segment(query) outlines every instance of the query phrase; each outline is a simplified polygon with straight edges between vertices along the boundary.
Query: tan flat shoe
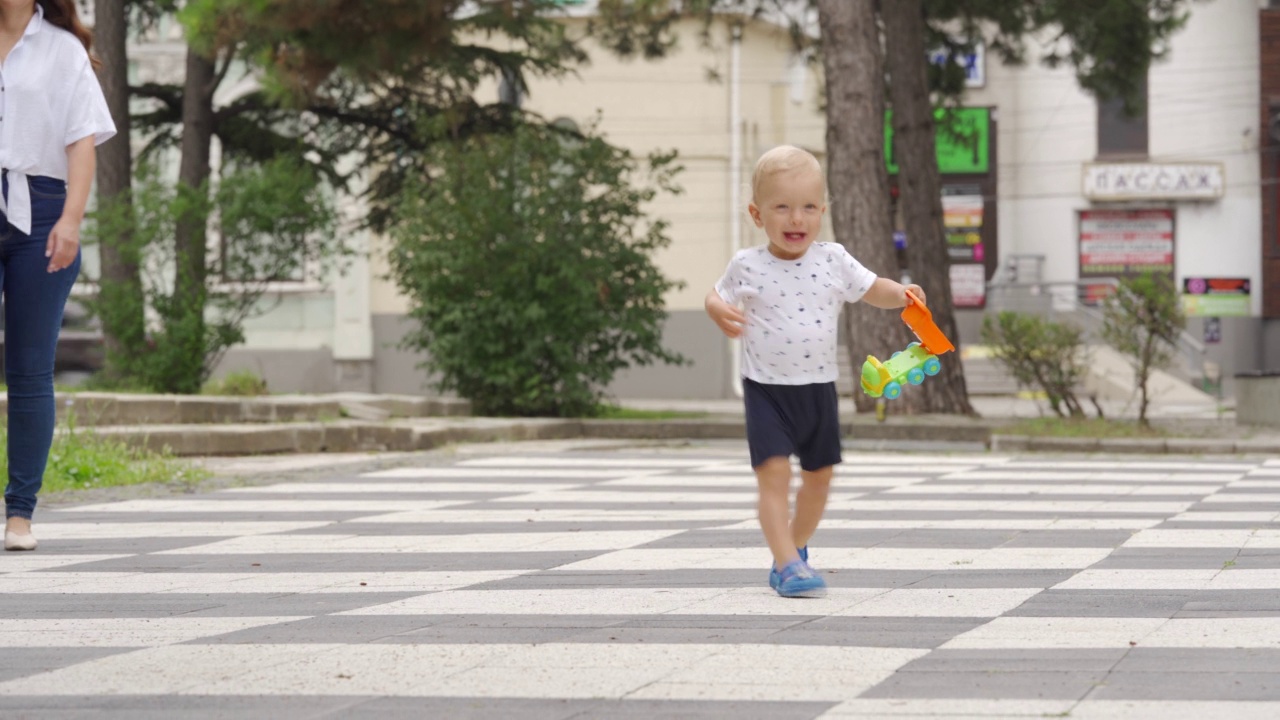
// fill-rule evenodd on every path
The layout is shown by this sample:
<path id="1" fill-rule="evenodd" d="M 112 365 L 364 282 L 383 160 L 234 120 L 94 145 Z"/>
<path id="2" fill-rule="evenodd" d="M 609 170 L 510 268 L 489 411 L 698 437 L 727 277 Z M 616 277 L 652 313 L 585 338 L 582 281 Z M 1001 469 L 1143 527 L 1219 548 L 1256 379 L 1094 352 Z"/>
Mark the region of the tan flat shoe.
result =
<path id="1" fill-rule="evenodd" d="M 29 533 L 21 535 L 13 532 L 5 531 L 4 548 L 7 551 L 28 551 L 35 550 L 38 544 L 36 539 L 33 534 Z"/>

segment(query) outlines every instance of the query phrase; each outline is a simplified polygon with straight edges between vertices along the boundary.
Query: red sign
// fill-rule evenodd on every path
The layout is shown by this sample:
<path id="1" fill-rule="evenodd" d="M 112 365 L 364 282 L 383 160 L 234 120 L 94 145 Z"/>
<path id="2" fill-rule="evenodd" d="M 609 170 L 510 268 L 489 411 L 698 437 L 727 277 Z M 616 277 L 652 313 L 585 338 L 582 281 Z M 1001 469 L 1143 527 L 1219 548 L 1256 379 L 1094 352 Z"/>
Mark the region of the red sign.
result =
<path id="1" fill-rule="evenodd" d="M 1147 210 L 1088 210 L 1080 212 L 1080 277 L 1086 277 L 1135 275 L 1146 272 L 1172 272 L 1174 260 L 1174 211 L 1170 209 Z"/>

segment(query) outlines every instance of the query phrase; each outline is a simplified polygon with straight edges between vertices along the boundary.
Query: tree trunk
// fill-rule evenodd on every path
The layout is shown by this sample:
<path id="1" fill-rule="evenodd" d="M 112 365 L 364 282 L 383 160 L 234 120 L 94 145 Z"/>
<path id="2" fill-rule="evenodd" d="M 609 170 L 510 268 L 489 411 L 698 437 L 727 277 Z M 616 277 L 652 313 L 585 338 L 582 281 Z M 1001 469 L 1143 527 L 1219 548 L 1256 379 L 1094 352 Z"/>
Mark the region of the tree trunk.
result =
<path id="1" fill-rule="evenodd" d="M 207 296 L 207 254 L 206 237 L 208 180 L 211 172 L 210 159 L 214 125 L 213 95 L 218 80 L 214 61 L 188 49 L 182 113 L 183 127 L 178 191 L 185 199 L 175 229 L 175 256 L 174 316 L 166 319 L 166 340 L 181 345 L 181 360 L 165 383 L 168 392 L 198 392 L 204 376 L 204 364 L 208 342 L 204 315 Z"/>
<path id="2" fill-rule="evenodd" d="M 95 49 L 104 62 L 99 77 L 109 110 L 117 128 L 117 136 L 98 148 L 96 176 L 98 208 L 103 209 L 115 204 L 123 204 L 120 213 L 129 213 L 132 171 L 128 78 L 128 61 L 126 47 L 128 27 L 125 0 L 95 0 Z M 144 308 L 145 303 L 140 280 L 140 249 L 134 246 L 134 237 L 124 227 L 121 231 L 102 237 L 99 247 L 101 270 L 99 289 L 100 309 L 106 352 L 106 375 L 117 380 L 127 377 L 127 360 L 141 351 L 145 337 Z"/>
<path id="3" fill-rule="evenodd" d="M 882 3 L 881 12 L 885 30 L 896 160 L 899 166 L 898 183 L 906 233 L 908 269 L 914 281 L 927 291 L 929 307 L 938 326 L 957 347 L 957 352 L 941 358 L 943 371 L 920 386 L 907 389 L 901 399 L 909 412 L 965 414 L 975 414 L 968 399 L 962 364 L 959 359 L 959 341 L 952 300 L 949 273 L 949 260 L 942 217 L 940 172 L 936 160 L 935 125 L 928 83 L 925 13 L 922 0 L 894 0 Z"/>
<path id="4" fill-rule="evenodd" d="M 892 241 L 893 232 L 884 148 L 884 70 L 874 0 L 818 0 L 826 94 L 827 133 L 826 137 L 831 218 L 835 238 L 858 260 L 875 274 L 895 279 L 900 275 Z M 911 336 L 896 314 L 859 304 L 845 307 L 846 350 L 851 358 L 855 402 L 860 413 L 870 411 L 876 403 L 857 386 L 862 366 L 867 354 L 884 357 L 905 347 Z"/>

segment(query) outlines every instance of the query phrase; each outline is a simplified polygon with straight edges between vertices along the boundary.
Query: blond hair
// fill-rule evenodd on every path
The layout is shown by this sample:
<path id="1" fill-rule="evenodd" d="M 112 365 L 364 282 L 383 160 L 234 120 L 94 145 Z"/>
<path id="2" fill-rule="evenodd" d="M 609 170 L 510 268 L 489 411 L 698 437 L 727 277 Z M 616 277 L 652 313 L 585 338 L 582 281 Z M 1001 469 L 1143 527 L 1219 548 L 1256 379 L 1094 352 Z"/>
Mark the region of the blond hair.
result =
<path id="1" fill-rule="evenodd" d="M 760 184 L 767 178 L 802 169 L 810 169 L 822 175 L 822 168 L 816 157 L 807 151 L 791 145 L 782 145 L 765 152 L 758 160 L 751 179 L 752 202 L 758 201 Z M 825 186 L 825 174 L 823 180 Z"/>

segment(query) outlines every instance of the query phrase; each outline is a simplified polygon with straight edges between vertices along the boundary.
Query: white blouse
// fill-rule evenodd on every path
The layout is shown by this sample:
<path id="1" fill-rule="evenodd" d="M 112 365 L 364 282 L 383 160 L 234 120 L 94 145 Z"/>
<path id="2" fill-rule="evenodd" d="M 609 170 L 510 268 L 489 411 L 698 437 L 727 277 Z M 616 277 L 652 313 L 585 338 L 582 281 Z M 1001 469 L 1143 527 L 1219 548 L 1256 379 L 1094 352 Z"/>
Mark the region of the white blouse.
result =
<path id="1" fill-rule="evenodd" d="M 0 192 L 0 210 L 19 231 L 30 235 L 32 219 L 31 202 L 27 177 L 46 176 L 66 181 L 68 172 L 67 146 L 92 135 L 97 146 L 117 134 L 101 88 L 93 71 L 87 51 L 72 33 L 45 22 L 43 9 L 37 2 L 36 12 L 23 35 L 0 65 L 0 168 L 8 172 L 8 198 Z"/>

